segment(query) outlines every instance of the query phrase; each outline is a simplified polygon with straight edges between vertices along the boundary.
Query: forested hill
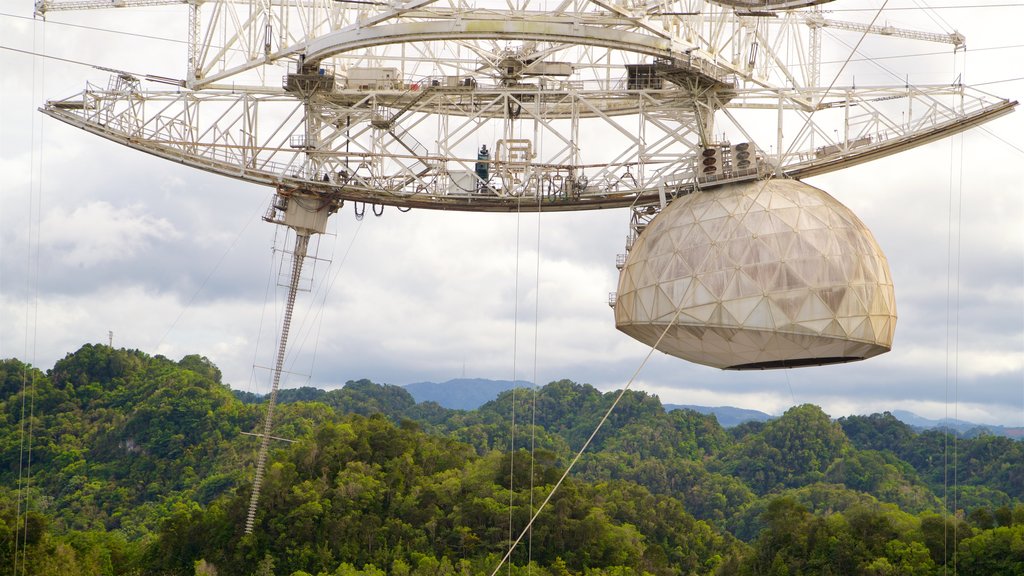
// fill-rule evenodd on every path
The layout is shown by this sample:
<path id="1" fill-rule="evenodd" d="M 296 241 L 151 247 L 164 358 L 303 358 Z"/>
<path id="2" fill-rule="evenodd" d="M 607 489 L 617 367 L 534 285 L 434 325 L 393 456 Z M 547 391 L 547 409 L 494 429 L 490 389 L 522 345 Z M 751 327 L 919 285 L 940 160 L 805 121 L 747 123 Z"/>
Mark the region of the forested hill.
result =
<path id="1" fill-rule="evenodd" d="M 178 360 L 88 344 L 44 372 L 13 359 L 0 361 L 0 574 L 229 576 L 472 575 L 492 573 L 519 530 L 550 492 L 615 396 L 565 379 L 535 390 L 508 391 L 474 411 L 450 410 L 430 402 L 418 403 L 402 388 L 359 380 L 328 392 L 311 389 L 283 391 L 273 435 L 293 441 L 276 443 L 265 479 L 254 534 L 243 537 L 258 440 L 254 436 L 265 407 L 231 391 L 212 362 L 197 354 Z M 666 411 L 656 396 L 630 391 L 540 515 L 529 538 L 511 554 L 512 573 L 537 576 L 677 574 L 754 575 L 853 574 L 876 575 L 1024 575 L 1024 442 L 989 435 L 955 439 L 940 431 L 917 432 L 887 413 L 833 420 L 812 404 L 794 407 L 777 419 L 724 429 L 712 416 L 686 410 Z"/>

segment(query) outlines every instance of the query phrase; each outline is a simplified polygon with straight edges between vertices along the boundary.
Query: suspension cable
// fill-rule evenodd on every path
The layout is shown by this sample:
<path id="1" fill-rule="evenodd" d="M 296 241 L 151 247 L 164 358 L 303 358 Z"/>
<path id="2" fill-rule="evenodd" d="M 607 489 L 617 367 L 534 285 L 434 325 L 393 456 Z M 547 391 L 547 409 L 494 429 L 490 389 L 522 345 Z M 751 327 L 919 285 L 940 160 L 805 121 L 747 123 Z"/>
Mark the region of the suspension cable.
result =
<path id="1" fill-rule="evenodd" d="M 953 481 L 952 500 L 953 516 L 955 520 L 959 500 L 958 487 L 958 441 L 956 427 L 958 420 L 958 364 L 959 330 L 960 268 L 962 252 L 963 186 L 963 159 L 964 135 L 960 133 L 950 140 L 950 158 L 948 172 L 947 266 L 945 396 L 945 408 L 947 427 L 949 420 L 949 398 L 951 384 L 953 392 L 953 426 L 943 434 L 943 450 L 944 484 L 943 491 L 944 575 L 948 569 L 948 561 L 952 558 L 953 574 L 957 573 L 958 552 L 957 547 L 958 523 L 953 523 L 953 551 L 948 550 L 949 540 L 948 536 L 950 463 L 948 454 L 950 433 L 952 436 L 952 473 Z M 962 61 L 964 69 L 960 74 L 966 74 L 966 50 Z M 954 53 L 953 74 L 957 74 L 957 61 Z"/>
<path id="2" fill-rule="evenodd" d="M 490 575 L 495 576 L 504 563 L 508 561 L 514 549 L 530 531 L 535 521 L 565 480 L 617 406 L 621 399 L 630 388 L 670 330 L 675 324 L 682 311 L 682 307 L 679 307 L 655 343 L 650 348 L 648 352 L 602 417 L 592 432 L 579 450 L 572 459 L 559 479 L 531 517 L 529 521 Z"/>
<path id="3" fill-rule="evenodd" d="M 522 193 L 517 198 L 515 237 L 515 272 L 513 298 L 513 342 L 512 365 L 511 421 L 509 451 L 509 502 L 508 551 L 507 555 L 511 554 L 515 546 L 513 541 L 514 527 L 513 523 L 514 497 L 514 477 L 515 455 L 517 382 L 516 374 L 518 347 L 518 313 L 520 261 L 521 213 Z M 511 576 L 512 565 L 510 561 L 508 568 Z"/>
<path id="4" fill-rule="evenodd" d="M 19 548 L 19 536 L 20 544 L 21 575 L 27 573 L 28 549 L 28 514 L 31 501 L 31 493 L 35 392 L 35 378 L 29 375 L 30 368 L 35 362 L 38 325 L 39 275 L 43 178 L 43 123 L 39 119 L 38 136 L 36 126 L 37 119 L 34 114 L 30 122 L 30 142 L 28 235 L 24 332 L 24 360 L 22 364 L 21 418 L 19 432 L 18 494 L 16 498 L 14 568 L 13 574 L 18 574 Z M 33 57 L 32 66 L 32 97 L 35 102 L 45 90 L 45 61 Z M 46 41 L 46 23 L 33 22 L 33 51 L 45 51 Z"/>
<path id="5" fill-rule="evenodd" d="M 157 343 L 154 349 L 159 350 L 162 345 L 184 316 L 192 307 L 196 300 L 219 270 L 228 256 L 235 248 L 246 231 L 252 222 L 257 220 L 259 214 L 263 209 L 262 200 L 252 215 L 245 219 L 241 228 L 196 289 L 189 298 L 187 302 L 182 306 L 175 318 L 167 328 Z"/>
<path id="6" fill-rule="evenodd" d="M 264 323 L 266 319 L 268 304 L 271 301 L 274 285 L 276 250 L 277 240 L 280 227 L 275 227 L 274 238 L 271 249 L 269 253 L 269 264 L 267 270 L 267 278 L 264 293 L 264 300 L 257 329 L 257 334 L 253 352 L 252 369 L 250 372 L 250 389 L 255 390 L 260 390 L 256 373 L 258 357 L 262 339 Z"/>
<path id="7" fill-rule="evenodd" d="M 835 85 L 844 70 L 867 36 L 867 29 L 860 36 L 858 40 L 843 64 L 836 72 L 828 87 L 822 94 L 826 95 L 829 93 Z M 777 160 L 779 167 L 786 156 L 792 153 L 797 144 L 798 140 L 794 139 L 793 143 L 790 146 L 784 153 L 781 149 L 778 151 L 780 155 Z M 873 27 L 888 3 L 888 0 L 885 0 L 881 6 L 876 11 L 867 28 Z M 810 123 L 814 114 L 813 110 L 806 118 L 803 126 L 797 132 L 797 134 L 802 133 Z"/>
<path id="8" fill-rule="evenodd" d="M 314 368 L 316 364 L 320 338 L 325 316 L 326 304 L 327 298 L 333 289 L 341 273 L 357 239 L 364 221 L 358 221 L 352 236 L 333 274 L 328 282 L 327 282 L 321 299 L 321 303 L 316 324 L 316 334 L 314 338 L 313 354 L 310 366 L 310 373 L 314 373 Z M 304 346 L 312 327 L 306 333 L 302 340 L 300 347 Z"/>
<path id="9" fill-rule="evenodd" d="M 958 409 L 959 405 L 959 324 L 960 293 L 961 283 L 960 264 L 962 256 L 962 223 L 963 189 L 962 182 L 963 160 L 963 135 L 958 133 L 957 137 L 960 141 L 959 151 L 960 179 L 957 185 L 958 207 L 957 213 L 956 256 L 956 275 L 955 280 L 953 322 L 954 327 L 953 358 L 953 368 L 952 372 L 954 396 L 954 423 L 959 423 Z M 958 457 L 958 436 L 954 428 L 953 443 L 953 500 L 955 509 L 959 506 Z M 954 574 L 957 574 L 958 556 L 958 522 L 953 527 L 954 538 L 953 563 Z"/>
<path id="10" fill-rule="evenodd" d="M 529 521 L 509 548 L 505 555 L 491 573 L 491 576 L 495 576 L 504 563 L 508 561 L 514 549 L 529 534 L 531 538 L 530 545 L 532 545 L 532 527 L 538 517 L 565 480 L 617 406 L 621 399 L 630 388 L 670 330 L 675 324 L 682 312 L 683 307 L 679 306 L 673 316 L 641 362 L 602 417 L 590 435 L 575 455 L 551 490 L 535 511 L 533 511 Z M 764 180 L 760 187 L 759 194 L 764 190 L 770 180 Z M 749 211 L 753 208 L 753 203 L 745 209 Z"/>
<path id="11" fill-rule="evenodd" d="M 536 244 L 534 300 L 534 326 L 532 391 L 531 398 L 530 451 L 531 460 L 530 465 L 529 496 L 530 516 L 534 514 L 535 465 L 536 453 L 536 403 L 538 392 L 538 365 L 539 331 L 540 280 L 541 248 L 541 209 L 542 197 L 538 190 L 537 199 L 537 221 Z M 527 560 L 527 574 L 532 574 L 532 526 L 528 533 Z"/>

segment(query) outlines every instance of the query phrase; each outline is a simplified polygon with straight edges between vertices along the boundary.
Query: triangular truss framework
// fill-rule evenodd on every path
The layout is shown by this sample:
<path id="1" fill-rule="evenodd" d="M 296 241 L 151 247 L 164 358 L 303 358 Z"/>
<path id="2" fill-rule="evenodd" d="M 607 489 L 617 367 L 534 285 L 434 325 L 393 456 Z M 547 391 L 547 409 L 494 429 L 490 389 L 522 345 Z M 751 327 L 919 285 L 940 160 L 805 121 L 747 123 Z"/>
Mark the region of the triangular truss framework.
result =
<path id="1" fill-rule="evenodd" d="M 436 0 L 378 3 L 319 0 L 45 0 L 36 5 L 40 13 L 66 8 L 183 4 L 182 16 L 188 19 L 187 77 L 177 81 L 122 73 L 114 85 L 88 87 L 79 95 L 46 103 L 46 114 L 123 144 L 211 172 L 338 202 L 347 199 L 380 205 L 485 211 L 590 209 L 651 203 L 731 179 L 726 171 L 708 177 L 700 168 L 700 153 L 708 147 L 750 141 L 759 154 L 742 179 L 781 175 L 798 178 L 836 170 L 944 137 L 1009 112 L 1017 104 L 961 85 L 912 86 L 900 76 L 889 85 L 855 87 L 839 81 L 823 87 L 821 77 L 842 79 L 846 70 L 822 67 L 823 34 L 877 35 L 909 42 L 943 42 L 958 50 L 966 42 L 959 33 L 933 33 L 826 19 L 815 2 L 607 2 L 603 0 L 552 2 L 447 2 Z M 478 147 L 526 140 L 533 154 L 511 167 L 500 158 L 478 159 Z M 179 84 L 170 91 L 140 80 Z"/>

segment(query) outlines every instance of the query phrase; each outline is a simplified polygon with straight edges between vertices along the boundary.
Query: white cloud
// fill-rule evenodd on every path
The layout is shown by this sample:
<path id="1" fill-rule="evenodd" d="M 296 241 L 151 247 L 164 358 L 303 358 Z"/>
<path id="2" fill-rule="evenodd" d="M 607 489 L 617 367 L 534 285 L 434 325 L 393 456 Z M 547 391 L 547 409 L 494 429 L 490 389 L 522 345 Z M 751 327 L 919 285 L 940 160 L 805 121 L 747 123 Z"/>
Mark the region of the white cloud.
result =
<path id="1" fill-rule="evenodd" d="M 794 403 L 780 393 L 767 391 L 758 393 L 747 392 L 739 393 L 724 391 L 695 388 L 677 388 L 639 382 L 638 389 L 657 395 L 663 403 L 705 406 L 731 406 L 760 411 L 773 415 L 780 415 Z"/>
<path id="2" fill-rule="evenodd" d="M 87 68 L 46 61 L 42 91 L 32 89 L 32 60 L 0 51 L 4 89 L 0 95 L 0 167 L 7 176 L 0 183 L 5 202 L 0 207 L 0 308 L 6 321 L 0 332 L 0 355 L 11 357 L 27 349 L 22 319 L 34 317 L 23 271 L 27 251 L 25 221 L 30 202 L 43 201 L 44 213 L 36 327 L 37 363 L 44 367 L 86 342 L 102 342 L 113 329 L 115 344 L 175 358 L 192 352 L 209 355 L 236 387 L 253 387 L 253 365 L 270 366 L 281 308 L 279 290 L 265 303 L 266 284 L 276 276 L 268 253 L 277 232 L 259 219 L 272 191 L 196 171 L 124 148 L 40 116 L 35 110 L 45 98 L 65 97 L 104 77 Z M 532 378 L 535 353 L 539 381 L 567 378 L 609 389 L 623 386 L 648 350 L 615 330 L 606 297 L 616 286 L 615 254 L 623 250 L 629 219 L 627 210 L 542 215 L 538 237 L 536 214 L 521 216 L 513 215 L 386 211 L 357 224 L 348 205 L 332 221 L 338 236 L 325 239 L 320 254 L 334 263 L 317 267 L 313 294 L 301 293 L 290 344 L 289 371 L 310 375 L 311 384 L 330 387 L 358 377 L 394 383 L 462 376 Z M 1019 168 L 1024 156 L 991 133 L 1023 149 L 1024 113 L 1017 112 L 964 135 L 812 180 L 854 210 L 871 228 L 891 262 L 900 314 L 894 351 L 870 361 L 830 368 L 736 374 L 696 366 L 655 353 L 636 386 L 657 392 L 666 402 L 740 406 L 779 414 L 792 403 L 816 402 L 831 414 L 904 408 L 932 417 L 944 410 L 946 365 L 956 360 L 962 383 L 960 407 L 978 421 L 1010 421 L 1024 414 L 1024 183 Z M 185 49 L 131 37 L 61 27 L 48 35 L 47 51 L 105 65 L 169 76 L 181 75 Z M 999 9 L 979 12 L 947 11 L 974 48 L 1016 45 L 1016 18 L 992 18 Z M 148 24 L 184 14 L 177 7 L 136 11 L 63 13 L 51 19 L 135 31 L 166 29 Z M 1015 51 L 969 51 L 969 80 L 988 81 L 1012 77 L 1005 63 Z M 31 126 L 43 126 L 41 196 L 29 194 Z M 0 16 L 0 37 L 22 49 L 32 46 L 31 27 Z M 932 79 L 953 78 L 949 58 L 933 57 L 920 72 Z M 947 317 L 959 314 L 956 355 L 947 353 Z M 1024 85 L 1019 81 L 988 86 L 992 92 L 1020 98 Z M 534 350 L 534 311 L 540 319 Z M 288 385 L 307 383 L 303 376 L 293 376 Z"/>
<path id="3" fill-rule="evenodd" d="M 123 261 L 150 247 L 156 241 L 177 239 L 181 236 L 170 221 L 147 214 L 143 206 L 139 204 L 117 207 L 103 201 L 96 201 L 69 209 L 58 205 L 43 218 L 41 225 L 46 232 L 40 236 L 43 248 L 54 251 L 62 264 L 74 267 L 90 267 L 101 263 Z"/>

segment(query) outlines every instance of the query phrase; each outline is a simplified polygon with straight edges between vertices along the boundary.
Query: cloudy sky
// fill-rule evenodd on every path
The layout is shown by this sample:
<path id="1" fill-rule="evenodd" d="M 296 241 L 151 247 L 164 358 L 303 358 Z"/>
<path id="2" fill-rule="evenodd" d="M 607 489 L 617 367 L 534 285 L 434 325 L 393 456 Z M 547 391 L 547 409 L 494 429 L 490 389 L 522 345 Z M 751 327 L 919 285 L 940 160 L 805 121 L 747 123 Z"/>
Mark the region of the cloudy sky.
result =
<path id="1" fill-rule="evenodd" d="M 112 331 L 114 345 L 176 358 L 195 352 L 213 359 L 233 387 L 266 393 L 282 306 L 274 248 L 283 246 L 283 231 L 260 221 L 273 191 L 189 169 L 129 150 L 44 117 L 35 111 L 46 99 L 71 96 L 89 81 L 105 85 L 107 73 L 73 63 L 30 57 L 17 49 L 136 72 L 181 78 L 185 51 L 182 43 L 109 32 L 115 30 L 180 39 L 185 28 L 184 11 L 175 7 L 51 14 L 45 26 L 30 20 L 32 1 L 20 0 L 0 7 L 0 288 L 0 357 L 19 357 L 45 369 L 86 342 L 105 343 Z M 622 387 L 643 363 L 648 348 L 615 330 L 607 296 L 616 286 L 615 255 L 622 252 L 630 214 L 622 210 L 549 215 L 490 215 L 387 210 L 359 221 L 347 205 L 317 246 L 319 260 L 297 307 L 284 386 L 336 387 L 359 377 L 391 385 L 465 377 L 548 381 L 566 378 L 608 390 Z M 738 406 L 778 414 L 793 404 L 817 403 L 833 416 L 904 408 L 925 416 L 1024 426 L 1024 171 L 1024 112 L 1020 111 L 960 136 L 809 181 L 843 201 L 868 224 L 886 253 L 896 284 L 899 320 L 893 351 L 872 360 L 841 366 L 749 373 L 723 372 L 655 353 L 632 385 L 674 403 Z M 954 81 L 957 74 L 1000 97 L 1024 98 L 1024 50 L 1017 23 L 1024 21 L 1024 5 L 1004 2 L 959 3 L 934 1 L 936 19 L 912 10 L 889 11 L 884 20 L 898 26 L 939 31 L 947 24 L 968 37 L 967 62 L 955 61 L 943 46 L 926 49 L 946 54 L 886 62 L 923 83 Z"/>

